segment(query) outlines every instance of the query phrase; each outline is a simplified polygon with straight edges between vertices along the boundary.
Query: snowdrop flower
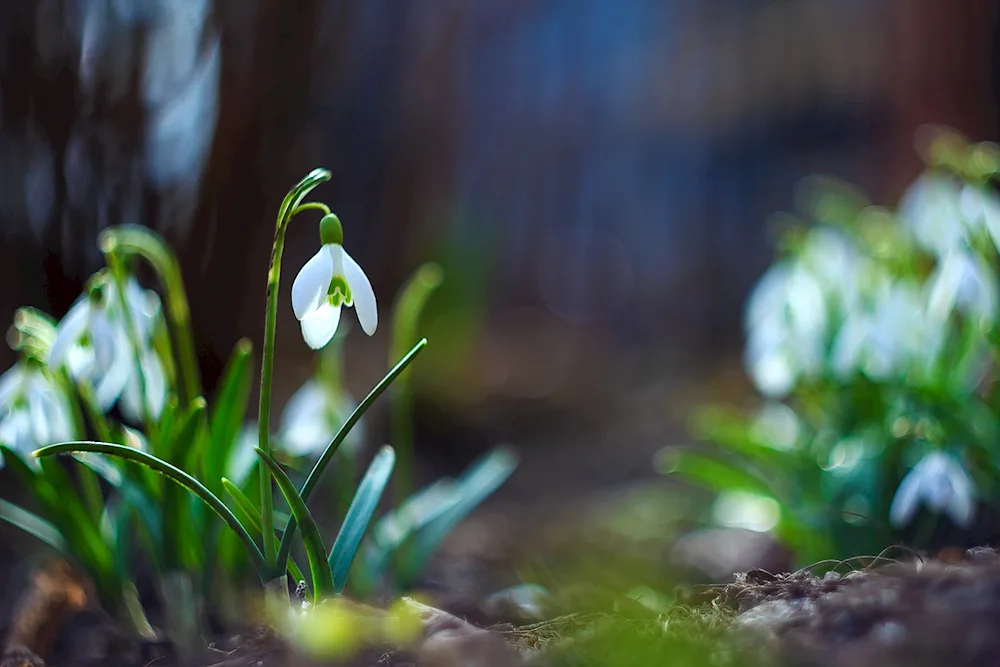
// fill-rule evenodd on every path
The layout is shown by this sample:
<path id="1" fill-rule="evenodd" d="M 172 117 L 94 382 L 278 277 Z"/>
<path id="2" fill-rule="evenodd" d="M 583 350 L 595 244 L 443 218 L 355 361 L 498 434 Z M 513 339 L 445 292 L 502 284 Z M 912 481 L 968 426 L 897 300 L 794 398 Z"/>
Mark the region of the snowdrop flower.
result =
<path id="1" fill-rule="evenodd" d="M 108 411 L 120 395 L 128 380 L 131 369 L 131 351 L 124 328 L 112 321 L 113 286 L 109 283 L 91 289 L 72 306 L 57 328 L 56 336 L 49 354 L 48 363 L 52 369 L 66 368 L 73 380 L 90 382 L 95 390 L 97 402 L 103 410 Z"/>
<path id="2" fill-rule="evenodd" d="M 0 443 L 26 455 L 40 447 L 74 439 L 74 430 L 70 409 L 66 399 L 57 384 L 38 367 L 28 362 L 19 362 L 0 376 Z M 0 468 L 3 462 L 0 457 Z"/>
<path id="3" fill-rule="evenodd" d="M 147 348 L 140 352 L 138 368 L 130 374 L 121 396 L 119 404 L 123 414 L 128 419 L 135 422 L 143 421 L 146 410 L 153 419 L 158 419 L 166 402 L 167 390 L 165 371 L 161 361 L 154 350 Z M 144 389 L 146 400 L 146 407 L 142 406 L 142 397 Z M 135 369 L 135 360 L 133 356 L 132 363 Z M 143 381 L 140 385 L 140 373 Z"/>
<path id="4" fill-rule="evenodd" d="M 341 223 L 335 214 L 327 214 L 320 223 L 321 248 L 300 270 L 292 285 L 292 304 L 295 315 L 300 322 L 304 340 L 313 349 L 322 349 L 332 339 L 338 327 L 343 306 L 354 307 L 363 330 L 370 336 L 375 332 L 377 325 L 377 308 L 375 296 L 369 280 L 361 268 L 342 247 L 343 234 Z"/>
<path id="5" fill-rule="evenodd" d="M 874 296 L 874 303 L 868 311 L 852 311 L 834 338 L 830 361 L 833 372 L 844 380 L 858 370 L 875 379 L 884 379 L 894 374 L 909 372 L 915 362 L 928 364 L 935 357 L 941 342 L 942 329 L 928 322 L 925 302 L 916 286 L 903 283 L 882 286 Z"/>
<path id="6" fill-rule="evenodd" d="M 89 382 L 93 385 L 98 403 L 105 412 L 121 397 L 121 406 L 127 417 L 138 420 L 143 412 L 140 397 L 138 372 L 142 374 L 145 384 L 148 407 L 152 416 L 158 416 L 166 400 L 165 374 L 160 360 L 149 346 L 159 314 L 159 300 L 154 293 L 144 290 L 132 276 L 124 285 L 124 295 L 138 342 L 140 363 L 136 369 L 136 352 L 131 343 L 116 284 L 112 281 L 104 281 L 91 289 L 74 304 L 58 326 L 48 361 L 51 368 L 66 368 L 73 380 Z"/>
<path id="7" fill-rule="evenodd" d="M 962 213 L 970 205 L 962 203 L 962 191 L 955 179 L 938 174 L 925 174 L 916 180 L 909 188 L 900 201 L 899 214 L 902 224 L 912 232 L 918 244 L 934 254 L 942 255 L 967 243 L 966 216 Z"/>
<path id="8" fill-rule="evenodd" d="M 828 322 L 824 297 L 820 284 L 811 274 L 795 262 L 775 265 L 766 273 L 752 293 L 747 309 L 746 324 L 748 335 L 745 360 L 752 380 L 763 395 L 778 398 L 788 393 L 800 376 L 812 374 L 820 368 L 824 353 L 824 337 Z"/>
<path id="9" fill-rule="evenodd" d="M 959 462 L 943 452 L 935 451 L 924 456 L 903 479 L 897 490 L 890 509 L 890 521 L 895 527 L 903 526 L 911 521 L 918 507 L 923 503 L 934 513 L 946 513 L 957 526 L 966 527 L 971 525 L 974 513 L 974 489 L 972 480 Z"/>
<path id="10" fill-rule="evenodd" d="M 297 456 L 318 455 L 332 440 L 348 415 L 352 412 L 355 406 L 345 397 L 339 397 L 324 383 L 316 379 L 310 379 L 299 388 L 287 402 L 281 417 L 278 439 L 283 450 Z M 359 422 L 342 445 L 342 449 L 353 450 L 363 441 L 362 423 Z"/>
<path id="11" fill-rule="evenodd" d="M 991 321 L 996 317 L 998 298 L 998 288 L 995 277 L 990 270 L 978 257 L 967 251 L 953 250 L 946 254 L 939 263 L 929 283 L 928 310 L 931 315 L 943 324 L 956 308 L 975 320 L 987 319 Z"/>
<path id="12" fill-rule="evenodd" d="M 962 188 L 959 200 L 961 213 L 971 229 L 980 229 L 985 228 L 997 249 L 1000 250 L 1000 199 L 993 190 L 968 184 Z"/>

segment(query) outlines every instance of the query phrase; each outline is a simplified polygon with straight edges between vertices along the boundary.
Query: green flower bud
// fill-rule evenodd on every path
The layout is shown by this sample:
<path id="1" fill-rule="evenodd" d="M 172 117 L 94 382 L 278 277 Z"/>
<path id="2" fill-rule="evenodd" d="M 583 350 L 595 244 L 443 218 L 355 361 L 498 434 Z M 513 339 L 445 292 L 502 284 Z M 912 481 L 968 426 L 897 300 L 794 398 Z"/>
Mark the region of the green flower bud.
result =
<path id="1" fill-rule="evenodd" d="M 320 222 L 320 237 L 322 245 L 329 245 L 334 244 L 339 245 L 343 245 L 343 232 L 341 223 L 338 217 L 334 213 L 329 213 L 322 218 Z"/>

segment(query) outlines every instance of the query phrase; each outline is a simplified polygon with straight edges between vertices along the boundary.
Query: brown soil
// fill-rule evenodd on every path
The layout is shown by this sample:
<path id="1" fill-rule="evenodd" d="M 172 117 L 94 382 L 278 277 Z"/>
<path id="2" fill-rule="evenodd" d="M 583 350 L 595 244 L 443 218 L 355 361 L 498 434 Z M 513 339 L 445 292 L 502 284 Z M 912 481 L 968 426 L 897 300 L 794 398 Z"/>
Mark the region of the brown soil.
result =
<path id="1" fill-rule="evenodd" d="M 982 547 L 963 553 L 944 553 L 936 560 L 875 558 L 823 565 L 830 570 L 820 576 L 813 570 L 777 575 L 757 569 L 738 576 L 733 583 L 690 590 L 685 604 L 638 619 L 621 613 L 570 615 L 531 625 L 492 624 L 490 636 L 445 613 L 427 623 L 426 638 L 438 637 L 433 655 L 373 648 L 346 664 L 368 667 L 402 665 L 465 666 L 475 664 L 506 666 L 518 664 L 514 654 L 531 665 L 627 665 L 639 657 L 670 665 L 706 664 L 697 658 L 719 665 L 778 665 L 786 667 L 918 667 L 926 666 L 980 667 L 1000 665 L 1000 552 Z M 130 667 L 179 664 L 164 647 L 125 641 L 107 624 L 94 624 L 94 612 L 80 606 L 82 589 L 61 570 L 48 568 L 35 575 L 9 634 L 3 667 L 46 665 L 38 654 L 48 655 L 51 666 L 118 665 Z M 261 630 L 240 634 L 214 645 L 189 664 L 234 667 L 282 667 L 309 663 L 293 655 L 274 634 Z M 495 653 L 497 637 L 516 651 Z M 61 579 L 67 585 L 62 592 L 51 584 Z M 84 644 L 79 636 L 81 631 L 91 636 Z"/>

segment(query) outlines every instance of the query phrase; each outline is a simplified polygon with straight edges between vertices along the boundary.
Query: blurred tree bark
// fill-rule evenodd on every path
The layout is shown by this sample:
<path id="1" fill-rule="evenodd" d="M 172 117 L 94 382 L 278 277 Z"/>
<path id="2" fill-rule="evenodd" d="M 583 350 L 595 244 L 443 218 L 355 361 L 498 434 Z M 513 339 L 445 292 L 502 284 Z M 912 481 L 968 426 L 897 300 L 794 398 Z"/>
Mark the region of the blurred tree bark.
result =
<path id="1" fill-rule="evenodd" d="M 31 304 L 61 315 L 78 295 L 84 279 L 101 265 L 95 238 L 106 225 L 141 223 L 161 232 L 180 253 L 208 387 L 212 385 L 238 332 L 245 295 L 263 296 L 263 272 L 248 275 L 246 257 L 256 237 L 273 232 L 267 213 L 278 204 L 267 200 L 275 182 L 291 184 L 297 178 L 281 167 L 309 95 L 310 68 L 318 2 L 267 0 L 213 3 L 208 0 L 125 0 L 115 1 L 43 0 L 0 4 L 0 229 L 4 242 L 0 274 L 4 287 L 0 301 L 0 321 L 7 322 L 18 305 Z"/>

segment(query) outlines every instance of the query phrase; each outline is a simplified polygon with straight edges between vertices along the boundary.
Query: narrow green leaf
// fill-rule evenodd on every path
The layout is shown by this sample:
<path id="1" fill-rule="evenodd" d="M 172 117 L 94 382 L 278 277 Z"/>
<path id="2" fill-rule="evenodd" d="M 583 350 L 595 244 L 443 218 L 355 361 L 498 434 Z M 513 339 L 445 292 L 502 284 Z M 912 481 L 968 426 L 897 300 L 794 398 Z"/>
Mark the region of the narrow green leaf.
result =
<path id="1" fill-rule="evenodd" d="M 430 262 L 421 265 L 399 292 L 393 308 L 393 323 L 389 362 L 403 354 L 418 334 L 418 322 L 429 298 L 443 281 L 443 269 L 436 263 Z M 395 484 L 396 497 L 408 497 L 412 491 L 412 476 L 414 459 L 413 446 L 413 402 L 410 386 L 410 372 L 400 375 L 393 387 L 390 399 L 390 440 L 398 451 L 399 472 Z"/>
<path id="2" fill-rule="evenodd" d="M 299 492 L 303 502 L 307 502 L 324 471 L 339 447 L 350 431 L 368 409 L 382 394 L 395 379 L 404 371 L 427 344 L 427 339 L 421 339 L 371 391 L 348 418 L 314 465 Z M 290 553 L 292 539 L 296 529 L 296 521 L 290 519 L 285 528 L 277 555 L 278 571 L 283 570 L 285 561 Z"/>
<path id="3" fill-rule="evenodd" d="M 404 578 L 411 582 L 413 576 L 422 569 L 445 538 L 461 521 L 506 481 L 517 467 L 518 461 L 516 454 L 510 449 L 504 447 L 493 450 L 472 465 L 456 482 L 452 490 L 454 501 L 439 517 L 431 522 L 423 529 L 417 532 L 412 541 L 412 548 L 406 550 L 406 565 L 403 569 Z"/>
<path id="4" fill-rule="evenodd" d="M 390 559 L 401 545 L 409 541 L 421 529 L 440 516 L 457 502 L 453 491 L 454 481 L 449 479 L 439 479 L 415 493 L 384 515 L 374 524 L 359 553 L 360 562 L 354 566 L 350 572 L 351 585 L 355 590 L 370 592 L 382 577 Z"/>
<path id="5" fill-rule="evenodd" d="M 120 493 L 128 508 L 136 512 L 141 519 L 152 540 L 155 549 L 154 556 L 159 557 L 163 550 L 162 539 L 162 518 L 157 504 L 143 487 L 132 477 L 127 476 L 104 455 L 92 453 L 79 453 L 72 457 L 99 474 L 107 483 Z"/>
<path id="6" fill-rule="evenodd" d="M 772 492 L 770 487 L 765 481 L 733 464 L 704 455 L 687 452 L 679 452 L 673 467 L 668 471 L 695 482 L 711 491 L 744 490 L 766 496 L 770 496 Z"/>
<path id="7" fill-rule="evenodd" d="M 13 503 L 0 499 L 0 519 L 5 521 L 42 541 L 60 552 L 66 552 L 66 544 L 62 535 L 55 526 L 33 513 Z"/>
<path id="8" fill-rule="evenodd" d="M 168 450 L 161 458 L 169 463 L 191 469 L 193 461 L 198 452 L 199 429 L 203 427 L 207 404 L 204 397 L 199 396 L 192 401 L 181 416 Z"/>
<path id="9" fill-rule="evenodd" d="M 262 520 L 259 511 L 237 485 L 225 477 L 221 481 L 224 489 L 234 500 L 244 519 L 245 523 L 251 527 L 256 533 L 262 533 Z M 287 562 L 289 572 L 296 582 L 305 580 L 302 571 L 291 556 Z M 279 513 L 275 513 L 276 519 Z"/>
<path id="10" fill-rule="evenodd" d="M 108 574 L 113 571 L 113 562 L 100 533 L 99 525 L 100 517 L 94 517 L 87 510 L 86 505 L 75 487 L 69 474 L 60 466 L 58 461 L 40 460 L 41 474 L 56 495 L 61 518 L 57 524 L 71 549 L 80 549 L 78 556 L 89 562 L 91 566 L 103 573 Z"/>
<path id="11" fill-rule="evenodd" d="M 84 441 L 77 441 L 47 446 L 35 451 L 33 455 L 39 458 L 65 453 L 92 452 L 120 457 L 147 467 L 189 490 L 219 515 L 240 538 L 253 561 L 263 583 L 269 580 L 269 569 L 259 549 L 244 526 L 221 500 L 196 479 L 187 473 L 164 461 L 144 452 L 125 446 L 107 443 Z"/>
<path id="12" fill-rule="evenodd" d="M 162 539 L 166 569 L 187 568 L 197 569 L 202 551 L 196 547 L 201 541 L 200 536 L 206 529 L 207 514 L 201 511 L 201 506 L 192 507 L 187 493 L 178 485 L 168 484 L 163 488 L 162 507 Z M 169 439 L 163 439 L 161 459 L 183 470 L 193 470 L 198 456 L 205 448 L 200 446 L 205 424 L 206 400 L 198 395 L 177 417 Z"/>
<path id="13" fill-rule="evenodd" d="M 351 565 L 391 475 L 395 462 L 395 451 L 388 445 L 381 448 L 374 458 L 359 486 L 329 555 L 328 562 L 338 594 L 343 591 Z"/>
<path id="14" fill-rule="evenodd" d="M 205 478 L 211 480 L 220 479 L 225 473 L 226 464 L 237 441 L 243 424 L 248 406 L 252 382 L 252 345 L 248 339 L 241 339 L 236 345 L 228 361 L 213 403 L 209 428 L 211 444 L 204 462 L 203 473 Z"/>
<path id="15" fill-rule="evenodd" d="M 302 528 L 304 546 L 309 564 L 313 586 L 314 602 L 331 596 L 336 592 L 331 571 L 324 559 L 325 550 L 318 526 L 292 482 L 277 462 L 258 447 L 255 451 L 270 471 L 290 508 L 296 521 Z M 284 572 L 286 566 L 283 562 L 281 568 L 276 571 Z"/>

